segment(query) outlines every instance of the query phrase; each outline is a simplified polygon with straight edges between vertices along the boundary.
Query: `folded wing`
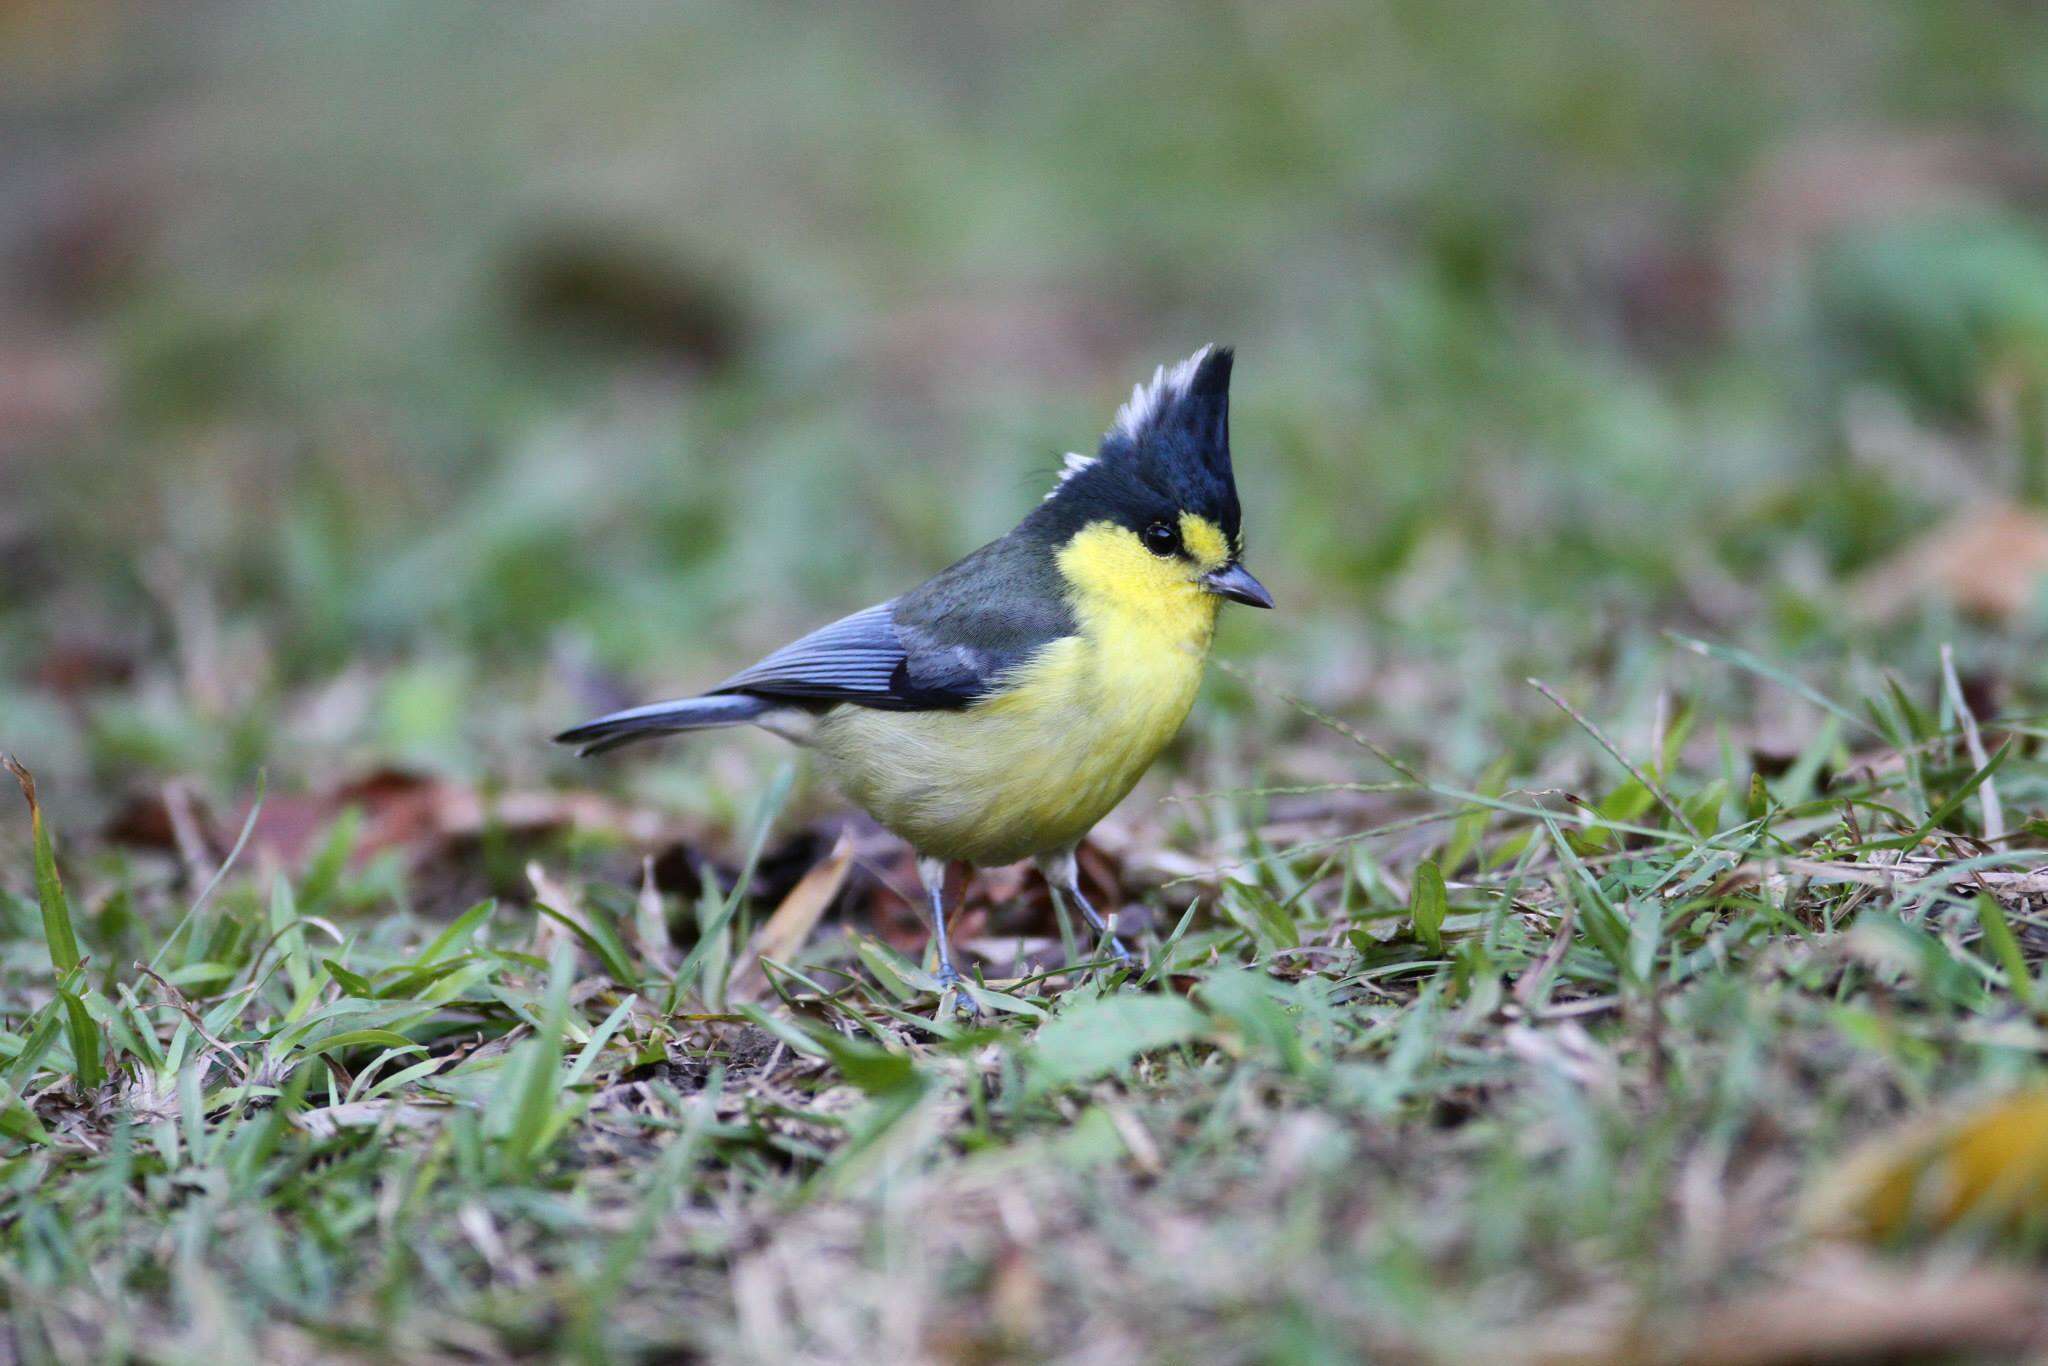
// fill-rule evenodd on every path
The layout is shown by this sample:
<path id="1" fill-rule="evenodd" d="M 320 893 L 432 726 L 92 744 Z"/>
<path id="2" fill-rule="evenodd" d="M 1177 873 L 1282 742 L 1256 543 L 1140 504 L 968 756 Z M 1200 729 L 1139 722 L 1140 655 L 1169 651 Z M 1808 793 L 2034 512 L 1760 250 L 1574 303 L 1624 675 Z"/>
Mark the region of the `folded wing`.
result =
<path id="1" fill-rule="evenodd" d="M 803 702 L 842 702 L 888 710 L 924 710 L 962 707 L 985 695 L 1007 661 L 962 641 L 948 640 L 922 627 L 897 621 L 894 600 L 835 621 L 774 652 L 709 691 L 714 694 L 738 694 Z"/>
<path id="2" fill-rule="evenodd" d="M 746 692 L 794 698 L 832 698 L 867 695 L 886 696 L 892 692 L 892 681 L 907 658 L 891 619 L 892 603 L 883 603 L 837 620 L 777 650 L 709 691 L 716 693 Z"/>
<path id="3" fill-rule="evenodd" d="M 982 548 L 906 595 L 835 621 L 774 652 L 701 696 L 646 706 L 600 718 L 556 737 L 589 754 L 654 736 L 755 721 L 786 706 L 816 710 L 839 702 L 898 712 L 963 708 L 1000 687 L 1004 678 L 1053 640 L 1074 633 L 1075 624 L 1049 559 L 1026 543 L 1007 537 Z"/>

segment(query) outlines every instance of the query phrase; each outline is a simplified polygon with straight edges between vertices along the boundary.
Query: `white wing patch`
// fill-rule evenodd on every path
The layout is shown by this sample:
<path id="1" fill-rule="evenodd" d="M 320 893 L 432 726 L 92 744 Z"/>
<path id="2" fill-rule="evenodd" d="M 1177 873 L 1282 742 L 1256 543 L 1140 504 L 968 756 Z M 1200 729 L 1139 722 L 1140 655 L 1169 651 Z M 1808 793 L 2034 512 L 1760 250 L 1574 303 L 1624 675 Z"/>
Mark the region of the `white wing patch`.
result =
<path id="1" fill-rule="evenodd" d="M 1096 463 L 1096 458 L 1071 452 L 1064 455 L 1062 467 L 1053 487 L 1045 496 L 1046 501 L 1052 499 L 1068 481 Z"/>
<path id="2" fill-rule="evenodd" d="M 1205 346 L 1169 370 L 1163 366 L 1158 367 L 1150 384 L 1135 386 L 1130 400 L 1118 410 L 1111 433 L 1135 441 L 1166 404 L 1183 396 L 1202 362 L 1209 356 L 1214 346 Z"/>

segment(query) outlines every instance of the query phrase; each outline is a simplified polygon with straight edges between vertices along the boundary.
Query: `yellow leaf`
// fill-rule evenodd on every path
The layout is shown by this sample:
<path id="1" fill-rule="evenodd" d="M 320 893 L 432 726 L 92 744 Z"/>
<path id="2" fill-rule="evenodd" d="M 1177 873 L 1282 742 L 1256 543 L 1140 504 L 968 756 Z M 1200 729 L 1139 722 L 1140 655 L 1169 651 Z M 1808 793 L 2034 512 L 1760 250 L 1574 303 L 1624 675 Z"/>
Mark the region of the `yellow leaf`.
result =
<path id="1" fill-rule="evenodd" d="M 1885 1241 L 1908 1231 L 1941 1231 L 1964 1225 L 1995 1232 L 2048 1223 L 2048 1086 L 2015 1092 L 1952 1116 L 1915 1121 L 1868 1144 L 1850 1156 L 1837 1173 L 1817 1189 L 1808 1221 L 1822 1231 Z"/>

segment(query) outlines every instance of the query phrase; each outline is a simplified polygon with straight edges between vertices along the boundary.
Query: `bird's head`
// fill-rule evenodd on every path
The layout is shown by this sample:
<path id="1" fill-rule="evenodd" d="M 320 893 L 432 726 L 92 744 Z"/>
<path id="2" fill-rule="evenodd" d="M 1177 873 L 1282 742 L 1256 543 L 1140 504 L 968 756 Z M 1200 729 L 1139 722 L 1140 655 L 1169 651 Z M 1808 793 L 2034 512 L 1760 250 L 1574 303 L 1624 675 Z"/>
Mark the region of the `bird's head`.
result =
<path id="1" fill-rule="evenodd" d="M 1275 604 L 1267 590 L 1243 567 L 1240 507 L 1232 471 L 1228 429 L 1228 392 L 1234 354 L 1229 348 L 1209 346 L 1136 388 L 1092 457 L 1069 455 L 1059 483 L 1024 525 L 1054 546 L 1062 572 L 1080 593 L 1104 596 L 1140 610 L 1185 600 L 1191 592 L 1268 609 Z"/>

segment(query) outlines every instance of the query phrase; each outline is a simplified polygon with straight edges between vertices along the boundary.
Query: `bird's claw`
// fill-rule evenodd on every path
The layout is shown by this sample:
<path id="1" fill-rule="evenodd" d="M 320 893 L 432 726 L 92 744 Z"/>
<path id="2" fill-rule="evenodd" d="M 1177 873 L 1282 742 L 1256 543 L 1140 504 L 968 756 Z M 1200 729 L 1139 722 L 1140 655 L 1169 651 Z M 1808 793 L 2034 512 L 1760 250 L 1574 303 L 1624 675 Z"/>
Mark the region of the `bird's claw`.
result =
<path id="1" fill-rule="evenodd" d="M 982 1013 L 979 1003 L 966 988 L 964 976 L 950 964 L 943 964 L 936 974 L 942 1006 L 947 995 L 952 995 L 955 1012 L 978 1020 Z"/>

